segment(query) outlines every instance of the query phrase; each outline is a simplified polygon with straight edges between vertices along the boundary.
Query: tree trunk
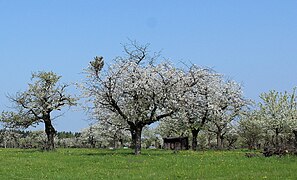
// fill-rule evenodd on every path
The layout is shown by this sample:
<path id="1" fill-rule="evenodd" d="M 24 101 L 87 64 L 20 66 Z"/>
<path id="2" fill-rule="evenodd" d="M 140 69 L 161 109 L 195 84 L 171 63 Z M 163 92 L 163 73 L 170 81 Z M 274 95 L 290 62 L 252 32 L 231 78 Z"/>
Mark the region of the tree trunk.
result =
<path id="1" fill-rule="evenodd" d="M 248 139 L 247 143 L 248 145 L 248 149 L 250 150 L 254 149 L 255 142 L 254 144 L 253 139 Z"/>
<path id="2" fill-rule="evenodd" d="M 113 140 L 113 148 L 116 149 L 117 149 L 117 140 L 116 135 L 114 135 Z"/>
<path id="3" fill-rule="evenodd" d="M 90 137 L 89 135 L 89 142 L 91 146 L 91 148 L 95 148 L 94 136 L 93 138 L 92 134 Z"/>
<path id="4" fill-rule="evenodd" d="M 197 149 L 198 142 L 197 139 L 199 131 L 199 129 L 193 129 L 191 130 L 192 134 L 192 150 L 196 151 Z"/>
<path id="5" fill-rule="evenodd" d="M 295 140 L 294 145 L 296 149 L 297 147 L 297 130 L 293 130 L 294 136 L 295 136 Z"/>
<path id="6" fill-rule="evenodd" d="M 209 132 L 207 136 L 207 142 L 208 140 L 207 145 L 208 143 L 208 148 L 211 149 L 212 147 L 211 143 L 212 137 L 212 136 Z"/>
<path id="7" fill-rule="evenodd" d="M 135 130 L 130 128 L 131 136 L 132 139 L 130 148 L 133 149 L 135 149 L 136 133 Z"/>
<path id="8" fill-rule="evenodd" d="M 219 148 L 223 149 L 224 147 L 224 135 L 222 133 L 220 136 L 220 141 L 221 147 Z"/>
<path id="9" fill-rule="evenodd" d="M 216 136 L 217 140 L 217 149 L 220 149 L 218 150 L 222 149 L 222 142 L 221 135 L 221 131 L 217 131 L 216 135 L 217 137 Z"/>
<path id="10" fill-rule="evenodd" d="M 54 137 L 56 133 L 56 132 L 49 118 L 44 121 L 45 125 L 45 131 L 47 136 L 47 140 L 46 144 L 45 149 L 49 151 L 54 149 Z"/>
<path id="11" fill-rule="evenodd" d="M 279 146 L 279 140 L 278 135 L 279 137 L 279 130 L 277 127 L 275 130 L 275 148 L 277 148 L 278 150 Z"/>
<path id="12" fill-rule="evenodd" d="M 123 146 L 123 139 L 121 138 L 119 139 L 120 145 L 121 149 Z"/>
<path id="13" fill-rule="evenodd" d="M 134 143 L 135 145 L 134 150 L 134 154 L 137 155 L 141 154 L 141 138 L 142 128 L 144 127 L 136 127 L 135 132 L 135 136 Z"/>

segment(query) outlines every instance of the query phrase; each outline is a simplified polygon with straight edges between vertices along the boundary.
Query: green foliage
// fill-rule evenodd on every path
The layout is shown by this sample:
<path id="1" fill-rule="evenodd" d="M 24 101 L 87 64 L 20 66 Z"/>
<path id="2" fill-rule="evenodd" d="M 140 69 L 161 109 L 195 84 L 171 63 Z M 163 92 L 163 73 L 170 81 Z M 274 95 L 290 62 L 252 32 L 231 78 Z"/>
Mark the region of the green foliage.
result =
<path id="1" fill-rule="evenodd" d="M 284 93 L 272 90 L 267 93 L 261 93 L 260 97 L 262 101 L 259 105 L 260 122 L 258 123 L 262 124 L 262 128 L 266 131 L 266 138 L 272 140 L 268 140 L 273 146 L 277 148 L 280 146 L 286 146 L 286 143 L 283 143 L 290 133 L 296 129 L 297 106 L 296 91 L 295 87 L 291 93 L 285 91 Z"/>
<path id="2" fill-rule="evenodd" d="M 243 115 L 240 121 L 239 120 L 238 130 L 239 134 L 243 141 L 243 145 L 245 145 L 250 149 L 256 148 L 257 145 L 260 141 L 263 135 L 263 126 L 258 122 L 260 118 L 258 112 L 254 111 L 254 112 L 247 113 L 244 117 Z"/>
<path id="3" fill-rule="evenodd" d="M 59 149 L 53 152 L 42 152 L 34 150 L 4 149 L 0 149 L 0 179 L 130 179 L 226 179 L 296 179 L 297 157 L 293 156 L 275 157 L 266 158 L 262 157 L 247 158 L 244 151 L 206 151 L 202 152 L 182 151 L 175 153 L 171 151 L 155 150 L 143 150 L 141 156 L 134 156 L 130 150 L 118 150 L 74 149 Z"/>
<path id="4" fill-rule="evenodd" d="M 98 76 L 100 71 L 101 71 L 104 65 L 104 62 L 103 57 L 99 56 L 101 57 L 96 56 L 95 58 L 94 56 L 94 60 L 90 62 L 91 67 L 90 65 L 89 70 L 91 72 L 95 72 L 95 75 Z"/>
<path id="5" fill-rule="evenodd" d="M 57 136 L 59 139 L 68 138 L 72 138 L 76 137 L 77 134 L 75 133 L 70 132 L 72 131 L 67 132 L 63 131 L 61 132 L 57 132 Z"/>

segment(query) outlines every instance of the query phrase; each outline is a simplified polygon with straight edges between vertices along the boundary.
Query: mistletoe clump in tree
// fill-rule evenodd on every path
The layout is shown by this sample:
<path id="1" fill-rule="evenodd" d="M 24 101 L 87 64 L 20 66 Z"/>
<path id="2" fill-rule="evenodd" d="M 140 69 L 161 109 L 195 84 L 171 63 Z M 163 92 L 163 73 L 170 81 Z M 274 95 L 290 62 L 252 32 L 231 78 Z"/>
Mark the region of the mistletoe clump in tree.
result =
<path id="1" fill-rule="evenodd" d="M 124 46 L 126 56 L 116 58 L 110 66 L 104 72 L 103 66 L 104 62 L 102 57 L 96 57 L 90 64 L 87 70 L 88 75 L 86 80 L 82 87 L 86 96 L 92 101 L 94 105 L 92 113 L 99 121 L 109 121 L 109 123 L 114 123 L 113 120 L 117 120 L 116 124 L 125 127 L 127 126 L 131 134 L 133 147 L 136 155 L 141 153 L 141 134 L 144 127 L 174 114 L 178 110 L 180 94 L 183 88 L 180 83 L 182 80 L 182 72 L 175 68 L 169 62 L 156 63 L 158 55 L 149 56 L 148 45 L 141 46 L 134 42 L 133 43 Z M 109 117 L 117 117 L 115 119 Z"/>
<path id="2" fill-rule="evenodd" d="M 62 107 L 76 105 L 76 99 L 71 97 L 70 95 L 66 94 L 65 90 L 70 85 L 64 84 L 60 85 L 58 83 L 61 77 L 52 72 L 41 72 L 37 73 L 33 73 L 31 79 L 33 82 L 29 84 L 27 91 L 17 93 L 15 96 L 9 96 L 9 98 L 12 102 L 16 111 L 12 112 L 3 112 L 1 117 L 1 121 L 8 127 L 13 128 L 28 128 L 29 126 L 33 126 L 40 123 L 45 123 L 45 130 L 47 137 L 47 142 L 45 148 L 47 150 L 54 150 L 54 138 L 56 131 L 52 124 L 52 120 L 51 113 L 54 111 L 60 111 Z"/>

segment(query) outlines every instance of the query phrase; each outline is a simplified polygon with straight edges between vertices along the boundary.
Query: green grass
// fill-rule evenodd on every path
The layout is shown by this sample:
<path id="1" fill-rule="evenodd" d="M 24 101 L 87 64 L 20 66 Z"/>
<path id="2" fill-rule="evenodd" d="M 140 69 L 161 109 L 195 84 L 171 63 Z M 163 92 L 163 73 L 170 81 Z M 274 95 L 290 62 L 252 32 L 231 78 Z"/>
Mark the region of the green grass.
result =
<path id="1" fill-rule="evenodd" d="M 173 153 L 172 151 L 156 150 L 143 150 L 142 155 L 138 156 L 131 154 L 132 150 L 109 150 L 87 149 L 59 149 L 54 152 L 43 152 L 36 150 L 6 149 L 0 149 L 0 179 L 83 179 L 297 179 L 297 157 L 293 156 L 277 157 L 269 157 L 271 158 L 259 157 L 249 158 L 245 157 L 245 151 L 206 151 L 202 152 L 184 151 Z"/>

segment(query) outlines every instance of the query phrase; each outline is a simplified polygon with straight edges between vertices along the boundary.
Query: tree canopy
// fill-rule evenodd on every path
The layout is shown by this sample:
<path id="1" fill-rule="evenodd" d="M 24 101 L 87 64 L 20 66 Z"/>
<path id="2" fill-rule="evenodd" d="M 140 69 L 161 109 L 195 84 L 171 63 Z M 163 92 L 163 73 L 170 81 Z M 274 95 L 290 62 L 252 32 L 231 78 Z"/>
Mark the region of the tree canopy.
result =
<path id="1" fill-rule="evenodd" d="M 167 62 L 156 63 L 158 55 L 154 54 L 152 55 L 148 54 L 148 45 L 142 46 L 132 41 L 131 44 L 124 46 L 125 56 L 114 59 L 113 64 L 106 68 L 108 69 L 103 71 L 101 65 L 97 68 L 96 64 L 103 64 L 103 59 L 96 57 L 90 64 L 87 70 L 88 74 L 87 79 L 83 86 L 84 93 L 87 97 L 91 97 L 94 103 L 93 114 L 101 121 L 112 121 L 116 119 L 123 126 L 127 126 L 131 133 L 132 139 L 135 146 L 135 154 L 139 154 L 141 147 L 141 133 L 144 126 L 149 125 L 162 119 L 173 115 L 179 109 L 179 98 L 181 98 L 182 86 L 180 85 L 182 76 L 181 72 L 171 64 Z M 97 72 L 101 70 L 100 74 Z"/>
<path id="2" fill-rule="evenodd" d="M 52 72 L 39 72 L 37 73 L 33 73 L 31 78 L 32 82 L 28 84 L 28 89 L 22 92 L 18 92 L 15 96 L 9 96 L 9 98 L 13 104 L 13 109 L 16 111 L 10 111 L 2 112 L 1 121 L 4 122 L 5 126 L 13 128 L 26 128 L 41 123 L 41 122 L 45 124 L 45 131 L 47 135 L 48 140 L 45 148 L 49 150 L 54 149 L 54 136 L 56 131 L 52 124 L 52 120 L 51 113 L 54 111 L 60 111 L 62 107 L 76 105 L 76 99 L 72 97 L 66 93 L 66 88 L 70 85 L 64 84 L 58 84 L 61 77 L 56 74 Z"/>

